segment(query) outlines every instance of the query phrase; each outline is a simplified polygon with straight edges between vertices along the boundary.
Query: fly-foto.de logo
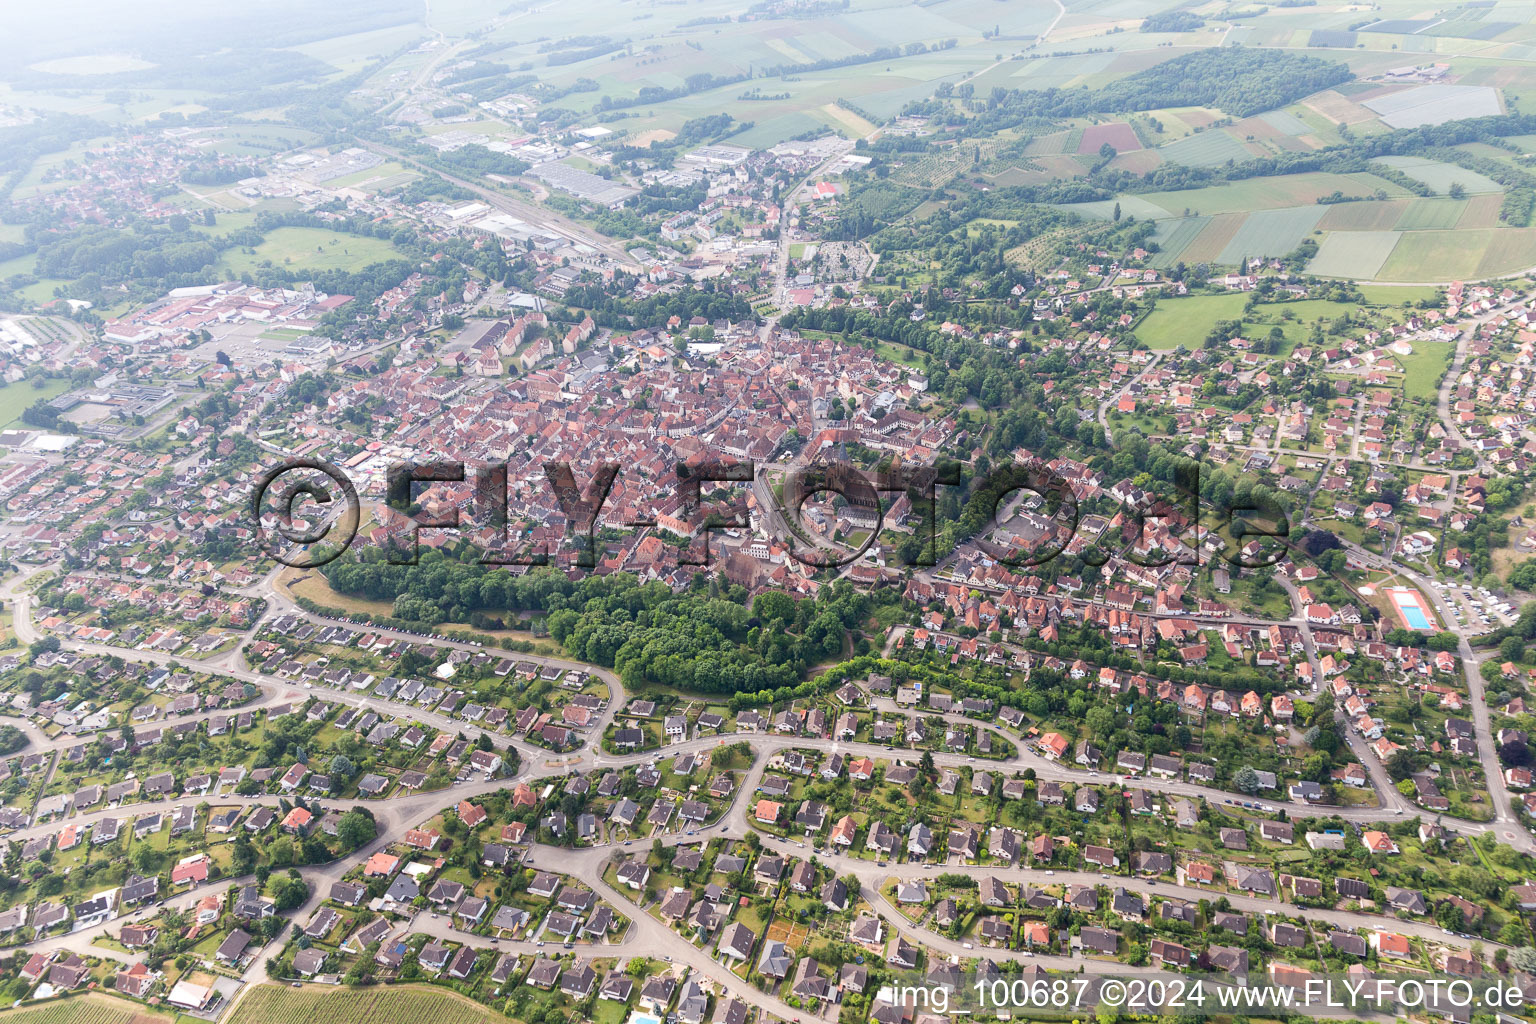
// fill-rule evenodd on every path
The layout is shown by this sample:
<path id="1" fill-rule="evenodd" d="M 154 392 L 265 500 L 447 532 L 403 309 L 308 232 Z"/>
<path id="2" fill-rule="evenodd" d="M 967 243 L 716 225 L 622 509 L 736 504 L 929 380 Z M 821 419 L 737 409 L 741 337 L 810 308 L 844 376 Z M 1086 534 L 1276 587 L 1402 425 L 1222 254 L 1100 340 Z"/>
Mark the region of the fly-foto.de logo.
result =
<path id="1" fill-rule="evenodd" d="M 1080 530 L 1085 521 L 1078 490 L 1041 460 L 1024 460 L 969 474 L 955 461 L 864 470 L 844 462 L 817 462 L 788 468 L 724 459 L 677 462 L 654 514 L 620 511 L 608 501 L 625 467 L 604 461 L 585 469 L 584 485 L 569 462 L 544 462 L 542 478 L 513 487 L 506 464 L 469 464 L 458 461 L 391 461 L 385 474 L 383 500 L 374 510 L 390 563 L 415 564 L 423 531 L 451 531 L 475 538 L 483 565 L 544 565 L 552 561 L 548 531 L 535 530 L 531 506 L 558 512 L 580 568 L 596 567 L 600 529 L 656 530 L 684 542 L 677 561 L 683 565 L 710 565 L 712 533 L 757 528 L 800 563 L 820 570 L 850 565 L 871 550 L 899 499 L 905 497 L 899 530 L 915 540 L 897 560 L 904 566 L 935 566 L 941 528 L 951 540 L 974 538 L 987 557 L 1014 570 L 1041 566 L 1065 555 L 1099 566 L 1116 556 L 1142 566 L 1199 565 L 1203 539 L 1219 535 L 1218 553 L 1235 567 L 1254 568 L 1275 564 L 1285 556 L 1290 521 L 1278 505 L 1256 499 L 1244 506 L 1202 507 L 1197 463 L 1182 465 L 1160 494 L 1148 489 L 1099 497 L 1119 505 L 1114 516 L 1094 516 L 1091 537 Z M 340 466 L 314 458 L 292 458 L 265 471 L 255 482 L 248 509 L 265 554 L 284 565 L 311 569 L 336 559 L 355 541 L 364 517 L 358 489 Z M 813 502 L 858 522 L 860 528 L 843 538 L 827 531 L 821 509 L 806 510 Z M 957 521 L 940 523 L 941 488 L 965 488 Z M 424 503 L 421 495 L 440 484 L 462 498 Z M 744 490 L 755 496 L 755 518 L 740 500 Z"/>

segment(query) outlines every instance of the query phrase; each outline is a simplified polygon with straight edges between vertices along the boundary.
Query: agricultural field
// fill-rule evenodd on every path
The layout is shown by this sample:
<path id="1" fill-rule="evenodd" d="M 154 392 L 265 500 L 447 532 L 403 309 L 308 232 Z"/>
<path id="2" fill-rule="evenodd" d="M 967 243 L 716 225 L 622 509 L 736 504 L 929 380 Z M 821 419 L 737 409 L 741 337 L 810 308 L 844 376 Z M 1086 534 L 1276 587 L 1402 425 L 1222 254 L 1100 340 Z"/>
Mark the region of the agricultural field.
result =
<path id="1" fill-rule="evenodd" d="M 1213 167 L 1222 165 L 1229 161 L 1243 161 L 1255 155 L 1245 144 L 1224 131 L 1220 129 L 1205 131 L 1159 147 L 1158 151 L 1165 161 L 1196 167 Z"/>
<path id="2" fill-rule="evenodd" d="M 170 1024 L 174 1017 L 150 1009 L 140 1004 L 100 993 L 87 993 L 64 999 L 49 1000 L 35 1005 L 0 1011 L 0 1024 Z"/>
<path id="3" fill-rule="evenodd" d="M 1170 218 L 1159 221 L 1153 239 L 1161 249 L 1151 260 L 1153 266 L 1160 269 L 1174 266 L 1192 241 L 1201 233 L 1210 221 L 1208 217 L 1195 216 L 1182 218 Z"/>
<path id="4" fill-rule="evenodd" d="M 1182 255 L 1183 262 L 1190 263 L 1214 262 L 1241 227 L 1247 215 L 1240 213 L 1229 213 L 1213 216 L 1196 237 L 1188 244 Z"/>
<path id="5" fill-rule="evenodd" d="M 1500 184 L 1478 173 L 1456 165 L 1420 157 L 1404 156 L 1386 156 L 1380 162 L 1400 170 L 1408 176 L 1420 181 L 1442 194 L 1448 193 L 1452 186 L 1458 184 L 1468 193 L 1502 192 Z"/>
<path id="6" fill-rule="evenodd" d="M 1403 233 L 1403 237 L 1375 276 L 1379 281 L 1445 281 L 1513 273 L 1536 265 L 1536 229 L 1488 229 L 1416 231 Z"/>
<path id="7" fill-rule="evenodd" d="M 1341 231 L 1329 233 L 1322 242 L 1318 254 L 1308 263 L 1307 272 L 1321 276 L 1348 278 L 1368 278 L 1375 277 L 1402 237 L 1396 231 Z"/>
<path id="8" fill-rule="evenodd" d="M 1329 231 L 1372 231 L 1387 230 L 1395 227 L 1413 200 L 1406 199 L 1397 200 L 1348 202 L 1333 205 L 1319 223 L 1318 228 Z"/>
<path id="9" fill-rule="evenodd" d="M 1303 174 L 1255 178 L 1193 190 L 1147 193 L 1141 198 L 1169 210 L 1188 208 L 1203 215 L 1287 208 L 1311 204 L 1336 192 L 1346 195 L 1369 195 L 1380 189 L 1393 198 L 1408 195 L 1404 189 L 1371 174 L 1339 174 L 1316 172 Z"/>
<path id="10" fill-rule="evenodd" d="M 1084 129 L 1077 148 L 1079 154 L 1097 154 L 1103 145 L 1108 144 L 1121 153 L 1142 149 L 1141 144 L 1132 126 L 1124 121 L 1108 124 L 1090 126 Z"/>
<path id="11" fill-rule="evenodd" d="M 413 985 L 378 987 L 364 991 L 307 987 L 295 990 L 283 985 L 263 984 L 251 989 L 227 1020 L 227 1024 L 268 1024 L 277 1020 L 289 1024 L 418 1024 L 422 1021 L 448 1018 L 468 1024 L 504 1024 L 508 1018 L 475 1001 L 442 988 Z M 71 1022 L 44 1021 L 37 1024 L 76 1024 Z M 100 1024 L 118 1024 L 110 1021 Z"/>
<path id="12" fill-rule="evenodd" d="M 1315 205 L 1308 207 L 1256 211 L 1248 215 L 1217 257 L 1218 262 L 1236 266 L 1244 257 L 1281 256 L 1293 250 L 1315 227 L 1326 211 L 1326 206 Z"/>
<path id="13" fill-rule="evenodd" d="M 1497 91 L 1487 86 L 1461 86 L 1437 84 L 1421 86 L 1363 99 L 1362 104 L 1381 116 L 1384 123 L 1393 128 L 1407 128 L 1440 124 L 1450 120 L 1498 114 L 1501 110 Z"/>
<path id="14" fill-rule="evenodd" d="M 1465 212 L 1467 201 L 1447 198 L 1431 199 L 1414 199 L 1394 226 L 1397 231 L 1446 229 L 1456 227 Z"/>
<path id="15" fill-rule="evenodd" d="M 1128 195 L 1116 199 L 1063 205 L 1061 209 L 1076 213 L 1086 218 L 1098 220 L 1111 220 L 1118 205 L 1122 216 L 1131 216 L 1146 220 L 1160 220 L 1170 216 L 1170 211 L 1142 196 Z"/>

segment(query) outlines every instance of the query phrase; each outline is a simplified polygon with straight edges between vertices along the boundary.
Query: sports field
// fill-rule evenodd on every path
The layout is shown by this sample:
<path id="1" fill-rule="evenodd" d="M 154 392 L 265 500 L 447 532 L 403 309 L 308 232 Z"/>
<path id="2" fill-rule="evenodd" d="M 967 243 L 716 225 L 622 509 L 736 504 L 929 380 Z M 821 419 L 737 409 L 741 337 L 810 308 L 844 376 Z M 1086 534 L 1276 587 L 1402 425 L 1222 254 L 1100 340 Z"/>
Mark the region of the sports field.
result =
<path id="1" fill-rule="evenodd" d="M 1434 619 L 1424 598 L 1416 591 L 1401 587 L 1391 587 L 1386 589 L 1385 593 L 1405 628 L 1416 631 L 1428 632 L 1434 630 Z"/>

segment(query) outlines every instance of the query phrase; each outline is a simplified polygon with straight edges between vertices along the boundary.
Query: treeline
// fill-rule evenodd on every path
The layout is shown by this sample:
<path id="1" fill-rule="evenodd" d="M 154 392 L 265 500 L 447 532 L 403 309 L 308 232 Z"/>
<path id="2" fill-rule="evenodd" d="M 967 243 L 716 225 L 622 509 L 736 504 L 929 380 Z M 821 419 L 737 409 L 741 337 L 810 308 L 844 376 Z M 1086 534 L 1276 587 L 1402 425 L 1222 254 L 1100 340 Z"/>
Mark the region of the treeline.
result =
<path id="1" fill-rule="evenodd" d="M 426 146 L 413 146 L 413 154 L 424 160 L 444 166 L 448 169 L 479 177 L 488 174 L 498 174 L 511 177 L 521 174 L 530 167 L 528 163 L 510 155 L 496 152 L 483 145 L 472 143 L 450 151 L 439 151 Z"/>
<path id="2" fill-rule="evenodd" d="M 538 81 L 537 76 L 530 74 L 522 74 L 510 77 L 495 75 L 472 79 L 455 85 L 452 90 L 456 94 L 468 94 L 477 102 L 493 99 L 524 88 Z M 581 91 L 575 89 L 558 91 L 561 96 L 571 91 Z M 592 87 L 596 88 L 596 83 L 588 79 L 581 79 L 580 82 L 591 82 Z"/>
<path id="3" fill-rule="evenodd" d="M 688 76 L 682 85 L 670 89 L 657 86 L 642 87 L 634 97 L 612 97 L 606 95 L 599 99 L 595 110 L 612 110 L 661 103 L 717 88 L 734 85 L 759 77 L 787 77 L 875 62 L 895 60 L 903 57 L 947 50 L 957 46 L 957 39 L 948 39 L 929 44 L 914 42 L 902 47 L 882 47 L 871 51 L 802 63 L 774 65 L 757 71 L 723 76 L 702 72 Z"/>
<path id="4" fill-rule="evenodd" d="M 1499 216 L 1500 220 L 1514 227 L 1525 227 L 1530 225 L 1533 207 L 1536 202 L 1536 192 L 1526 186 L 1509 190 L 1502 201 Z"/>
<path id="5" fill-rule="evenodd" d="M 1201 50 L 1169 60 L 1098 88 L 1028 90 L 995 88 L 986 100 L 973 101 L 977 114 L 967 135 L 989 134 L 1040 117 L 1059 119 L 1095 114 L 1150 110 L 1173 106 L 1211 106 L 1238 117 L 1252 116 L 1354 78 L 1347 65 L 1315 57 L 1276 50 L 1233 46 Z"/>
<path id="6" fill-rule="evenodd" d="M 921 42 L 913 42 L 900 47 L 896 46 L 880 47 L 868 52 L 851 54 L 841 57 L 823 59 L 811 62 L 770 66 L 761 73 L 768 77 L 782 77 L 890 60 L 932 52 L 941 52 L 953 48 L 958 44 L 956 39 L 947 39 L 929 45 Z"/>
<path id="7" fill-rule="evenodd" d="M 613 161 L 620 164 L 640 160 L 650 161 L 659 166 L 670 166 L 677 156 L 704 143 L 721 139 L 751 127 L 751 122 L 739 123 L 728 113 L 721 112 L 690 119 L 681 126 L 674 137 L 664 140 L 652 140 L 648 146 L 625 144 L 613 147 Z"/>
<path id="8" fill-rule="evenodd" d="M 216 264 L 224 251 L 236 246 L 255 246 L 263 240 L 259 231 L 244 228 L 223 236 L 210 236 L 166 223 L 139 221 L 124 229 L 100 225 L 85 226 L 70 233 L 55 233 L 38 236 L 36 273 L 41 277 L 73 280 L 91 275 L 106 283 L 126 282 L 161 290 L 177 278 L 200 274 Z"/>
<path id="9" fill-rule="evenodd" d="M 215 160 L 200 160 L 188 165 L 183 171 L 181 177 L 182 181 L 191 184 L 216 186 L 230 184 L 247 178 L 261 176 L 265 173 L 254 163 L 226 163 Z"/>
<path id="10" fill-rule="evenodd" d="M 710 320 L 723 319 L 739 321 L 756 319 L 747 297 L 716 289 L 710 284 L 669 294 L 640 299 L 614 294 L 601 282 L 579 282 L 567 290 L 562 299 L 565 305 L 587 310 L 597 325 L 623 330 L 641 328 L 661 328 L 674 315 L 686 321 L 697 315 Z M 566 319 L 580 320 L 579 316 Z"/>
<path id="11" fill-rule="evenodd" d="M 583 48 L 551 53 L 546 57 L 546 63 L 550 66 L 561 66 L 600 57 L 624 48 L 627 44 L 620 41 L 605 41 Z"/>
<path id="12" fill-rule="evenodd" d="M 511 74 L 512 69 L 507 65 L 499 62 L 481 61 L 476 61 L 470 64 L 449 73 L 442 78 L 440 84 L 444 86 L 452 86 L 492 76 L 499 76 Z"/>
<path id="13" fill-rule="evenodd" d="M 1141 32 L 1158 32 L 1169 33 L 1193 31 L 1205 25 L 1205 19 L 1187 11 L 1176 10 L 1157 13 L 1146 18 L 1141 26 Z"/>
<path id="14" fill-rule="evenodd" d="M 0 175 L 6 178 L 0 189 L 0 198 L 7 198 L 15 185 L 40 156 L 64 150 L 77 141 L 93 138 L 110 133 L 110 128 L 102 122 L 89 118 L 65 114 L 50 114 L 30 124 L 0 128 Z"/>

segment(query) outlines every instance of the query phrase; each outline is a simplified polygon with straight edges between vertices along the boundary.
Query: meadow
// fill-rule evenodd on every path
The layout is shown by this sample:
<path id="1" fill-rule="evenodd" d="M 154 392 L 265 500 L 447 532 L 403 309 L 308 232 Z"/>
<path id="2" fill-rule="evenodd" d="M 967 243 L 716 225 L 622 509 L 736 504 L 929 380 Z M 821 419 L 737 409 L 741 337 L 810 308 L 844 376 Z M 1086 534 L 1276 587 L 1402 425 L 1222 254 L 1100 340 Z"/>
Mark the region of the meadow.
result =
<path id="1" fill-rule="evenodd" d="M 275 266 L 314 270 L 338 269 L 352 271 L 399 256 L 399 252 L 387 240 L 337 233 L 316 228 L 285 227 L 272 230 L 253 251 L 233 250 L 227 253 L 220 269 L 234 277 L 268 263 Z"/>
<path id="2" fill-rule="evenodd" d="M 1410 399 L 1432 400 L 1437 394 L 1440 380 L 1454 353 L 1454 347 L 1449 344 L 1425 343 L 1414 344 L 1414 350 L 1410 355 L 1397 357 L 1404 368 L 1404 395 Z"/>
<path id="3" fill-rule="evenodd" d="M 1153 350 L 1169 350 L 1181 345 L 1190 350 L 1198 348 L 1218 321 L 1241 319 L 1247 296 L 1235 292 L 1230 294 L 1193 296 L 1182 298 L 1160 300 L 1153 311 L 1135 329 L 1136 337 Z"/>
<path id="4" fill-rule="evenodd" d="M 20 381 L 0 387 L 0 430 L 23 426 L 20 417 L 25 410 L 38 401 L 51 399 L 68 391 L 72 385 L 67 378 L 43 378 L 43 387 L 33 387 L 30 381 Z"/>

